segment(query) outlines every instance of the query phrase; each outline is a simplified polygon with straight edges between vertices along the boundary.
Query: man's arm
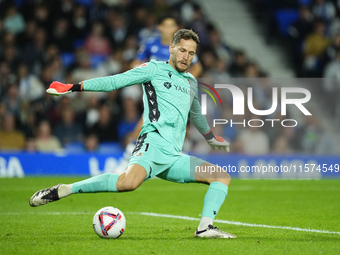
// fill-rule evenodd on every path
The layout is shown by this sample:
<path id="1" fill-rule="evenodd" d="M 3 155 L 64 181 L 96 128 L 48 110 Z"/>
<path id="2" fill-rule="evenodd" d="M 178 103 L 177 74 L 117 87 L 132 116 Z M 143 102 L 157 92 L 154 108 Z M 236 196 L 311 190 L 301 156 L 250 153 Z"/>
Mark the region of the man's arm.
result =
<path id="1" fill-rule="evenodd" d="M 137 84 L 143 83 L 149 80 L 157 73 L 158 69 L 157 65 L 153 62 L 149 62 L 141 65 L 135 68 L 120 74 L 110 76 L 91 79 L 83 81 L 78 84 L 65 84 L 58 82 L 53 82 L 50 86 L 46 91 L 48 93 L 57 96 L 73 92 L 74 91 L 98 91 L 107 92 L 119 89 L 123 87 L 129 86 Z"/>
<path id="2" fill-rule="evenodd" d="M 196 128 L 204 137 L 207 141 L 207 142 L 211 147 L 214 151 L 217 147 L 219 150 L 223 149 L 228 152 L 229 152 L 229 143 L 219 136 L 215 136 L 212 132 L 208 124 L 205 116 L 201 114 L 201 108 L 199 102 L 199 100 L 197 96 L 195 96 L 192 103 L 190 111 L 190 120 Z"/>
<path id="3" fill-rule="evenodd" d="M 123 87 L 129 86 L 137 84 L 143 83 L 151 79 L 157 72 L 158 68 L 156 64 L 152 62 L 148 62 L 141 65 L 135 68 L 120 74 L 99 78 L 92 79 L 83 81 L 83 91 L 102 91 L 107 92 L 119 89 Z"/>

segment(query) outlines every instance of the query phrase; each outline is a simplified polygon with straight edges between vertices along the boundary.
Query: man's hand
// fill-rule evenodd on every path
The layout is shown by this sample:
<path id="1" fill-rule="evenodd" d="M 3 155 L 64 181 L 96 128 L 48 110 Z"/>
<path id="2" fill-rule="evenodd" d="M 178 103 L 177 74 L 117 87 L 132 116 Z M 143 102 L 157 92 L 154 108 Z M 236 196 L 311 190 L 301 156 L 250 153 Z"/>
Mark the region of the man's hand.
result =
<path id="1" fill-rule="evenodd" d="M 216 148 L 220 150 L 223 149 L 227 152 L 229 152 L 230 151 L 229 144 L 230 143 L 225 140 L 220 136 L 215 136 L 214 138 L 207 140 L 207 142 L 211 147 L 214 151 Z"/>
<path id="2" fill-rule="evenodd" d="M 73 84 L 64 84 L 60 82 L 56 81 L 53 81 L 50 85 L 50 87 L 45 91 L 48 93 L 52 95 L 53 96 L 58 96 L 70 93 L 72 92 L 71 88 L 73 87 Z"/>

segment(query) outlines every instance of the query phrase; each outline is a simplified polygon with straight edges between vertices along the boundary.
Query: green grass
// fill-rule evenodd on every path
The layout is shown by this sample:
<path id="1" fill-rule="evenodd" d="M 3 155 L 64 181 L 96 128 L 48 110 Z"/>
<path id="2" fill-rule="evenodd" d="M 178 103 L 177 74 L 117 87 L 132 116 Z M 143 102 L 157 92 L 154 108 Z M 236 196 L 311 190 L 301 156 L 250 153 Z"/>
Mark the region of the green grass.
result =
<path id="1" fill-rule="evenodd" d="M 25 178 L 23 179 L 0 179 L 0 254 L 117 254 L 284 254 L 340 254 L 340 234 L 318 233 L 233 225 L 220 223 L 215 225 L 221 229 L 237 235 L 237 239 L 226 240 L 216 239 L 210 240 L 193 238 L 194 231 L 198 225 L 198 221 L 145 216 L 138 214 L 138 212 L 151 212 L 186 216 L 198 218 L 201 212 L 205 193 L 208 187 L 204 185 L 191 184 L 181 185 L 159 180 L 151 180 L 145 183 L 135 192 L 120 194 L 107 193 L 95 194 L 78 194 L 48 205 L 32 209 L 28 203 L 30 197 L 36 190 L 60 183 L 71 183 L 81 178 Z M 229 190 L 229 194 L 216 219 L 277 226 L 287 226 L 340 232 L 340 180 L 233 180 Z M 124 212 L 127 219 L 126 231 L 118 240 L 108 240 L 99 238 L 92 229 L 92 217 L 99 208 L 109 205 L 117 207 Z M 60 212 L 60 214 L 51 214 L 51 212 Z M 71 214 L 76 211 L 80 214 Z"/>

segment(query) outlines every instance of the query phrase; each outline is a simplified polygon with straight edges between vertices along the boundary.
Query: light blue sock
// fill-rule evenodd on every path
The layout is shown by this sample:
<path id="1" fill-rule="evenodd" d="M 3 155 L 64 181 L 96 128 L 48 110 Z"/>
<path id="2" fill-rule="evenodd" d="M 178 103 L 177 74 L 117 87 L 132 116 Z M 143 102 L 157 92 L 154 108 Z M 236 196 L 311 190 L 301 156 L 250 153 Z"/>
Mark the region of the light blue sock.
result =
<path id="1" fill-rule="evenodd" d="M 106 173 L 108 174 L 104 174 L 93 177 L 79 182 L 74 183 L 72 186 L 72 190 L 73 194 L 78 193 L 86 193 L 107 192 L 118 192 L 116 186 L 119 175 L 118 174 L 110 173 Z"/>
<path id="2" fill-rule="evenodd" d="M 214 182 L 210 184 L 210 185 L 204 199 L 204 204 L 202 213 L 201 217 L 208 217 L 214 219 L 223 203 L 227 195 L 228 190 L 228 186 L 219 182 Z"/>

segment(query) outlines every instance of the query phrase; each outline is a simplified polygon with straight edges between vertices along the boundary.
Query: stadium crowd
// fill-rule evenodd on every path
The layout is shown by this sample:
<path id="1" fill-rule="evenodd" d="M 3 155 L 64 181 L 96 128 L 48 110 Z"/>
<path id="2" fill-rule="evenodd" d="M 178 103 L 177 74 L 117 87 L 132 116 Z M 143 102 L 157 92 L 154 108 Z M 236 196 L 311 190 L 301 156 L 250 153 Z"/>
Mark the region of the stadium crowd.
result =
<path id="1" fill-rule="evenodd" d="M 257 63 L 249 59 L 245 51 L 230 46 L 224 42 L 221 35 L 196 2 L 189 0 L 146 0 L 142 1 L 130 0 L 52 0 L 47 1 L 20 0 L 14 1 L 1 0 L 0 6 L 0 150 L 20 150 L 48 152 L 64 149 L 70 152 L 75 144 L 79 151 L 100 151 L 107 143 L 124 147 L 129 142 L 128 135 L 135 127 L 143 111 L 141 86 L 137 85 L 108 93 L 72 93 L 71 95 L 55 98 L 44 92 L 51 82 L 55 80 L 65 83 L 77 83 L 83 80 L 120 73 L 130 69 L 131 62 L 135 59 L 138 49 L 148 38 L 158 36 L 157 21 L 165 14 L 173 15 L 180 21 L 181 27 L 193 29 L 199 35 L 201 42 L 198 52 L 198 56 L 203 66 L 201 77 L 224 82 L 231 78 L 243 78 L 254 79 L 254 101 L 258 108 L 267 109 L 271 104 L 271 85 L 268 81 L 268 74 L 262 70 Z M 323 154 L 332 153 L 332 141 L 315 117 L 307 117 L 303 127 L 295 128 L 283 128 L 279 125 L 274 128 L 262 129 L 257 128 L 221 126 L 219 132 L 231 142 L 232 152 L 252 155 L 273 153 L 286 154 L 295 152 Z M 324 38 L 320 36 L 321 25 L 323 30 L 339 23 L 335 10 L 328 18 L 317 24 L 315 32 L 320 34 L 315 38 L 317 47 L 323 47 L 323 52 L 318 48 L 318 52 L 329 53 L 328 60 L 333 61 L 340 58 L 339 50 L 340 36 L 336 33 Z M 227 119 L 233 118 L 231 110 L 231 101 L 226 94 L 224 99 L 230 107 L 224 107 L 222 114 Z M 197 152 L 203 152 L 198 138 L 192 135 L 191 140 L 195 142 L 192 148 Z M 303 26 L 304 39 L 309 40 L 309 34 Z M 315 41 L 311 38 L 311 45 Z M 305 54 L 306 58 L 312 55 Z"/>

